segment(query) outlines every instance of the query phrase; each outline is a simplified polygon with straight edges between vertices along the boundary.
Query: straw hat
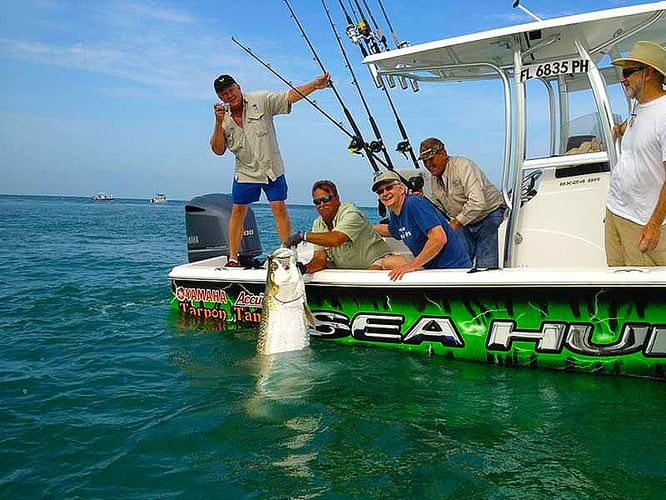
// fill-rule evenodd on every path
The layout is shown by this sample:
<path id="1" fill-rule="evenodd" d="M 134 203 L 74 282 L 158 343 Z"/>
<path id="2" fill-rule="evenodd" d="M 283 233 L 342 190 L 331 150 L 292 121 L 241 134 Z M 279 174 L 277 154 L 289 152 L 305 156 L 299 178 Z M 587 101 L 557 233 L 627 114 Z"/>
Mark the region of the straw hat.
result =
<path id="1" fill-rule="evenodd" d="M 624 66 L 627 61 L 635 61 L 650 66 L 666 76 L 666 50 L 657 43 L 646 41 L 640 41 L 635 43 L 626 57 L 617 59 L 611 62 L 613 65 Z"/>

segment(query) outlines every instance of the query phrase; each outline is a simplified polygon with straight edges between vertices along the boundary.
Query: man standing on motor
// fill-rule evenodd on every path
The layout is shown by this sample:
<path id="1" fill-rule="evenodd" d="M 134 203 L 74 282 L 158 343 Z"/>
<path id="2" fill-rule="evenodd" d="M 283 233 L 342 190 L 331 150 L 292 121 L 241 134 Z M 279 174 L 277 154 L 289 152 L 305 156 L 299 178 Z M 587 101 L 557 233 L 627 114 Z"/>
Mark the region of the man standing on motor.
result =
<path id="1" fill-rule="evenodd" d="M 284 166 L 278 145 L 273 119 L 274 115 L 291 113 L 291 105 L 316 90 L 328 87 L 331 81 L 329 73 L 325 73 L 311 82 L 291 90 L 277 93 L 265 91 L 244 93 L 231 75 L 221 75 L 213 81 L 216 95 L 224 102 L 214 104 L 215 126 L 210 141 L 211 148 L 216 155 L 223 155 L 228 148 L 236 156 L 234 179 L 232 189 L 232 210 L 229 223 L 229 258 L 226 266 L 238 267 L 238 250 L 242 239 L 243 223 L 250 204 L 259 200 L 262 189 L 266 194 L 276 221 L 276 228 L 281 241 L 285 240 L 291 231 L 291 225 L 285 203 L 287 196 L 287 185 L 284 173 Z"/>
<path id="2" fill-rule="evenodd" d="M 666 74 L 666 50 L 656 43 L 642 41 L 635 43 L 627 57 L 615 60 L 612 64 L 623 67 L 621 81 L 627 97 L 636 100 L 636 105 L 628 120 L 615 128 L 615 134 L 622 137 L 620 158 L 611 175 L 609 192 L 606 204 L 605 227 L 605 247 L 608 266 L 645 266 L 666 265 L 666 236 L 664 225 L 666 214 L 666 92 L 663 87 Z"/>
<path id="3" fill-rule="evenodd" d="M 499 266 L 498 247 L 498 228 L 504 218 L 505 204 L 502 196 L 475 162 L 463 157 L 449 156 L 443 142 L 437 138 L 426 138 L 420 145 L 420 158 L 431 174 L 432 201 L 449 216 L 451 227 L 467 245 L 470 258 L 478 268 L 495 268 Z"/>

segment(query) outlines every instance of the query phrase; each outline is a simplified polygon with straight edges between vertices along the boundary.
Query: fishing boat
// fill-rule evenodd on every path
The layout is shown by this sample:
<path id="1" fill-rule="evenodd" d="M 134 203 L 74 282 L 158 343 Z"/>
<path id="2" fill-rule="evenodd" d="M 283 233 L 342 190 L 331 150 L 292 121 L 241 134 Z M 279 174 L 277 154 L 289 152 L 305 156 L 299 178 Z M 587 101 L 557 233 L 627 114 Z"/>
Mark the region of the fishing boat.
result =
<path id="1" fill-rule="evenodd" d="M 161 193 L 158 193 L 150 199 L 150 203 L 153 204 L 162 204 L 167 202 L 167 198 L 165 194 Z"/>
<path id="2" fill-rule="evenodd" d="M 100 192 L 90 198 L 93 200 L 98 201 L 111 201 L 115 199 L 114 195 L 112 193 L 106 192 Z"/>
<path id="3" fill-rule="evenodd" d="M 311 337 L 347 345 L 395 348 L 455 359 L 509 366 L 635 376 L 664 380 L 666 363 L 666 268 L 607 268 L 603 240 L 603 218 L 611 168 L 617 163 L 619 149 L 612 132 L 614 118 L 609 99 L 609 88 L 619 83 L 619 70 L 609 62 L 627 52 L 637 40 L 666 42 L 666 1 L 544 20 L 371 54 L 363 60 L 379 83 L 395 78 L 427 85 L 431 82 L 460 85 L 482 81 L 495 82 L 504 93 L 504 149 L 501 188 L 509 213 L 500 228 L 502 264 L 500 269 L 424 270 L 406 274 L 401 281 L 390 282 L 385 271 L 326 269 L 305 277 L 308 302 L 316 321 Z M 220 216 L 215 233 L 224 233 L 228 210 L 218 200 L 202 197 L 186 205 L 189 263 L 175 267 L 170 273 L 173 312 L 193 322 L 213 322 L 221 329 L 251 328 L 260 322 L 266 270 L 248 262 L 244 268 L 225 268 L 226 257 L 213 253 L 220 248 L 206 228 L 214 212 Z M 548 155 L 529 157 L 526 108 L 535 93 L 546 93 L 550 110 Z M 429 173 L 424 168 L 400 170 L 404 176 L 421 176 L 428 195 Z M 252 221 L 245 221 L 246 238 L 257 238 Z M 576 104 L 587 98 L 589 109 L 580 115 Z M 258 255 L 251 242 L 244 240 L 249 256 Z M 302 258 L 308 247 L 299 247 L 299 254 Z M 399 250 L 399 241 L 389 243 Z"/>

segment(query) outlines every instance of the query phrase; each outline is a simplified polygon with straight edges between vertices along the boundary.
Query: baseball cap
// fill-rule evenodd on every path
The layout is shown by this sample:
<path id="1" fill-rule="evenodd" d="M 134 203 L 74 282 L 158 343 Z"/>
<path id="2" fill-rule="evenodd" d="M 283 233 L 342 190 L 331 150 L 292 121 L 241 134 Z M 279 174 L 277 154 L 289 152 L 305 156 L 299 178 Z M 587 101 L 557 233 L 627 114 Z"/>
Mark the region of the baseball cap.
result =
<path id="1" fill-rule="evenodd" d="M 401 179 L 400 176 L 394 171 L 384 171 L 376 176 L 373 181 L 372 189 L 375 193 L 379 185 L 390 182 L 399 181 L 400 183 Z"/>
<path id="2" fill-rule="evenodd" d="M 436 138 L 427 138 L 421 142 L 420 147 L 420 153 L 419 160 L 427 160 L 433 157 L 437 153 L 445 148 L 444 143 L 440 140 Z"/>
<path id="3" fill-rule="evenodd" d="M 214 82 L 214 88 L 216 92 L 220 92 L 232 85 L 236 83 L 235 79 L 229 75 L 224 74 L 217 77 Z"/>

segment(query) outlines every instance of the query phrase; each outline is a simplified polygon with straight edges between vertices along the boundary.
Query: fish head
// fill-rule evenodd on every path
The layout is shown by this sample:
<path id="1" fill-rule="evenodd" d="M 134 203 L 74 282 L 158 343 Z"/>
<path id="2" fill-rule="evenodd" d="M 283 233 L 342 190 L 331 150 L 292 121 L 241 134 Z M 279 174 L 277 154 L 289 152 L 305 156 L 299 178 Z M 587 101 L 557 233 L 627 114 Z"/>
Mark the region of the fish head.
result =
<path id="1" fill-rule="evenodd" d="M 290 248 L 278 248 L 268 257 L 268 264 L 267 285 L 274 287 L 283 288 L 295 287 L 302 282 L 302 277 L 298 268 L 295 253 Z"/>

